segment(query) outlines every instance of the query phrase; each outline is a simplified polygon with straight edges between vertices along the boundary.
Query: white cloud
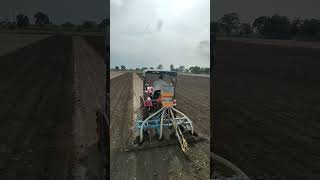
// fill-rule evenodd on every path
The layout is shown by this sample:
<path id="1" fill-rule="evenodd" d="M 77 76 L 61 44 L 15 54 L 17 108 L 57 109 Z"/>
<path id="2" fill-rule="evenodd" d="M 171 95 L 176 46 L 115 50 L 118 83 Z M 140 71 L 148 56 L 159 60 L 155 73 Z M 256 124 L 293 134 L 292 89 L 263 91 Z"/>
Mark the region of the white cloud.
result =
<path id="1" fill-rule="evenodd" d="M 111 3 L 118 6 L 123 6 L 123 4 L 122 0 L 111 0 Z M 112 5 L 111 6 L 112 8 Z"/>
<path id="2" fill-rule="evenodd" d="M 159 64 L 163 64 L 168 69 L 171 63 L 176 66 L 185 65 L 188 67 L 196 65 L 201 66 L 209 66 L 210 62 L 209 56 L 210 50 L 205 42 L 209 42 L 210 4 L 210 0 L 136 0 L 132 1 L 124 0 L 122 6 L 111 4 L 111 27 L 110 31 L 111 55 L 111 67 L 118 65 L 124 65 L 128 67 L 151 66 L 155 67 Z"/>

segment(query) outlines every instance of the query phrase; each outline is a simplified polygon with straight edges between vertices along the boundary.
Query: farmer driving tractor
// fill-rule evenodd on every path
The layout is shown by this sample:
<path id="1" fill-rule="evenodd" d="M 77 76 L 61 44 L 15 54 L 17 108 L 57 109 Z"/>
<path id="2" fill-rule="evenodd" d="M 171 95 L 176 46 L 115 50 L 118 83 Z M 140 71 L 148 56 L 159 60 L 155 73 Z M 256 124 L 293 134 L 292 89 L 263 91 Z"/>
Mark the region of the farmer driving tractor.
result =
<path id="1" fill-rule="evenodd" d="M 153 83 L 154 92 L 153 93 L 152 99 L 156 99 L 160 96 L 162 88 L 164 87 L 162 86 L 169 86 L 169 84 L 165 81 L 163 80 L 163 76 L 161 73 L 159 76 L 159 79 Z"/>

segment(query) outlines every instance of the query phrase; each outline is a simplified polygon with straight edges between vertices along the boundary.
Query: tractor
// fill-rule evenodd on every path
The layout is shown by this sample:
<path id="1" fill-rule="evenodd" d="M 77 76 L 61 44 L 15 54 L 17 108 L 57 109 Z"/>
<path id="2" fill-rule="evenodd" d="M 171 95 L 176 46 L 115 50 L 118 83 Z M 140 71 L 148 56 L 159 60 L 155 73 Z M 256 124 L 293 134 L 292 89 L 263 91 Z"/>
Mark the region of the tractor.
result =
<path id="1" fill-rule="evenodd" d="M 142 77 L 143 81 L 143 96 L 141 102 L 142 105 L 141 114 L 135 122 L 135 129 L 138 130 L 139 138 L 139 142 L 142 143 L 143 139 L 146 134 L 150 134 L 150 130 L 154 131 L 159 140 L 161 140 L 163 135 L 163 128 L 170 129 L 172 133 L 176 136 L 180 144 L 182 151 L 186 152 L 188 148 L 188 144 L 184 134 L 193 134 L 193 128 L 192 121 L 183 113 L 177 109 L 176 110 L 177 104 L 176 98 L 177 72 L 160 70 L 147 69 L 143 71 Z"/>

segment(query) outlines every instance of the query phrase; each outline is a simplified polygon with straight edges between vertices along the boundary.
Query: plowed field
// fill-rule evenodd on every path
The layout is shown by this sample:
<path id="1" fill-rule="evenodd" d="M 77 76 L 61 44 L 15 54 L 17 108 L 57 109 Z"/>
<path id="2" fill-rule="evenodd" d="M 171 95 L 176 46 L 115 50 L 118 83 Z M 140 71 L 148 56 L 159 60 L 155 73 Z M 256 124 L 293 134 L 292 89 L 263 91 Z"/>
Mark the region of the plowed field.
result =
<path id="1" fill-rule="evenodd" d="M 149 149 L 126 152 L 125 149 L 128 144 L 130 135 L 130 128 L 132 124 L 133 110 L 132 105 L 133 93 L 133 89 L 137 89 L 142 90 L 142 87 L 136 88 L 132 73 L 127 73 L 111 79 L 110 100 L 111 112 L 110 116 L 111 124 L 111 175 L 112 179 L 209 179 L 209 142 L 201 142 L 190 145 L 192 154 L 187 158 L 180 149 L 179 144 Z M 210 133 L 209 126 L 209 108 L 210 110 L 209 102 L 210 98 L 209 91 L 209 78 L 197 77 L 185 77 L 183 76 L 178 78 L 180 84 L 177 88 L 177 97 L 178 109 L 182 111 L 194 121 L 195 130 L 204 137 L 209 138 Z"/>
<path id="2" fill-rule="evenodd" d="M 0 95 L 1 99 L 0 104 L 0 146 L 1 150 L 0 157 L 0 179 L 39 179 L 42 177 L 51 177 L 54 179 L 66 179 L 70 168 L 70 159 L 73 157 L 71 131 L 72 131 L 72 92 L 73 70 L 72 47 L 71 37 L 59 36 L 54 36 L 25 47 L 0 57 Z"/>
<path id="3" fill-rule="evenodd" d="M 320 51 L 316 50 L 298 47 L 285 47 L 273 45 L 253 44 L 228 41 L 217 41 L 216 58 L 214 70 L 215 76 L 213 89 L 214 87 L 214 152 L 228 159 L 239 167 L 253 179 L 320 179 L 320 134 L 320 110 L 320 93 L 320 77 L 319 73 L 320 57 Z"/>
<path id="4" fill-rule="evenodd" d="M 105 102 L 106 86 L 105 82 L 106 73 L 104 59 L 80 37 L 64 36 L 51 36 L 51 37 L 14 49 L 0 57 L 0 179 L 22 179 L 26 180 L 43 179 L 97 179 L 100 175 L 103 167 L 99 161 L 101 157 L 96 147 L 96 134 L 95 113 L 98 108 L 105 109 Z M 12 47 L 16 47 L 13 42 Z"/>

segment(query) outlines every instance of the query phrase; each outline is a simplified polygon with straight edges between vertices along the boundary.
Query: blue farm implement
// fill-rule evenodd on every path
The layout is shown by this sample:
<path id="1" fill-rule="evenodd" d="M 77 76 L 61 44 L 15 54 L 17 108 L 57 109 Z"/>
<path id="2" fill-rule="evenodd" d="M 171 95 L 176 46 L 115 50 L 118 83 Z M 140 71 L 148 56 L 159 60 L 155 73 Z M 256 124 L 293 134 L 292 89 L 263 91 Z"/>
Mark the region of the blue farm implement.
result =
<path id="1" fill-rule="evenodd" d="M 137 141 L 141 144 L 144 140 L 144 137 L 152 131 L 153 131 L 156 137 L 160 140 L 162 139 L 164 133 L 164 129 L 168 130 L 172 135 L 174 134 L 178 141 L 183 152 L 187 153 L 188 147 L 187 137 L 194 135 L 193 128 L 193 124 L 191 120 L 183 113 L 177 109 L 177 102 L 175 98 L 175 91 L 177 80 L 177 72 L 158 70 L 145 70 L 143 73 L 143 93 L 141 115 L 135 120 L 134 129 L 137 133 L 139 137 Z M 155 81 L 159 78 L 161 82 L 162 81 L 167 81 L 162 84 L 160 89 L 156 89 L 158 85 L 155 85 Z M 152 86 L 149 84 L 153 84 Z"/>

